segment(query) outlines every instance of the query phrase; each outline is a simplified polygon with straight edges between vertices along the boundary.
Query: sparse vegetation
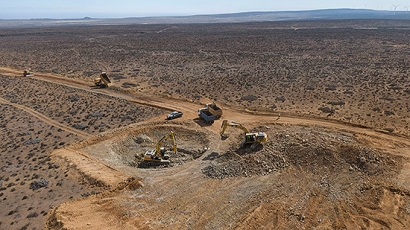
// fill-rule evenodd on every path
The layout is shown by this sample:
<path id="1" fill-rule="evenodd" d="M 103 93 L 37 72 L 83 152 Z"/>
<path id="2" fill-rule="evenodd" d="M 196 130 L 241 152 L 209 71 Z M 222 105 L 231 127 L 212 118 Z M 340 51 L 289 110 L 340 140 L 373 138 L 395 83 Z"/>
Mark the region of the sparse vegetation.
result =
<path id="1" fill-rule="evenodd" d="M 34 181 L 30 183 L 30 189 L 35 190 L 39 189 L 43 187 L 46 187 L 48 185 L 49 181 L 45 179 L 41 179 L 38 181 Z"/>
<path id="2" fill-rule="evenodd" d="M 32 68 L 35 72 L 54 73 L 70 80 L 85 80 L 91 84 L 102 68 L 112 77 L 113 85 L 107 92 L 130 95 L 135 94 L 145 99 L 152 95 L 158 98 L 174 97 L 193 102 L 214 101 L 240 109 L 275 111 L 287 116 L 334 119 L 360 127 L 365 126 L 384 134 L 409 136 L 408 119 L 410 112 L 409 69 L 408 22 L 379 20 L 351 21 L 332 21 L 244 23 L 231 24 L 106 26 L 5 29 L 1 30 L 0 43 L 2 66 L 17 69 Z M 272 141 L 256 152 L 230 145 L 224 152 L 205 152 L 198 146 L 176 156 L 177 164 L 183 168 L 185 163 L 198 161 L 199 168 L 177 186 L 182 192 L 173 194 L 173 199 L 155 200 L 151 203 L 167 203 L 167 213 L 179 213 L 171 221 L 162 219 L 154 221 L 168 228 L 196 228 L 194 214 L 202 214 L 209 201 L 213 211 L 219 207 L 226 208 L 217 211 L 245 221 L 231 228 L 274 226 L 291 229 L 313 228 L 346 229 L 355 214 L 360 213 L 353 228 L 391 228 L 408 225 L 409 196 L 405 186 L 399 185 L 398 173 L 402 169 L 404 159 L 365 146 L 369 141 L 376 145 L 381 141 L 368 140 L 366 134 L 356 140 L 348 134 L 315 128 L 310 129 L 290 126 L 267 130 Z M 56 162 L 50 158 L 50 153 L 85 139 L 63 127 L 73 128 L 88 134 L 95 135 L 161 115 L 163 110 L 102 94 L 100 90 L 88 91 L 36 79 L 0 75 L 0 97 L 7 101 L 0 104 L 1 145 L 0 150 L 0 229 L 41 229 L 50 207 L 71 200 L 92 198 L 106 188 L 102 181 L 89 178 L 78 172 L 78 168 L 61 159 Z M 212 184 L 221 186 L 206 195 L 210 198 L 193 202 L 191 198 L 198 195 L 197 190 L 188 198 L 183 196 L 205 180 L 212 180 Z M 134 217 L 130 205 L 140 205 L 136 210 L 145 210 L 136 190 L 147 189 L 139 184 L 129 194 L 135 195 L 120 218 Z M 135 154 L 135 146 L 153 144 L 137 139 L 113 150 Z M 191 135 L 202 141 L 207 140 L 200 131 L 204 129 L 195 122 Z M 226 221 L 204 221 L 210 229 L 227 228 Z M 191 210 L 171 205 L 176 194 L 185 199 L 178 203 L 199 209 Z M 212 178 L 235 178 L 241 186 L 235 187 L 231 181 L 203 178 L 203 174 Z M 402 154 L 403 145 L 392 142 L 392 153 Z M 125 167 L 134 166 L 129 156 L 120 155 Z M 254 211 L 250 218 L 235 214 L 248 209 Z M 278 219 L 286 219 L 286 226 L 270 222 Z M 22 110 L 6 102 L 14 103 L 29 109 Z M 38 112 L 46 117 L 41 119 L 29 111 Z M 156 191 L 166 197 L 169 191 L 161 191 L 162 187 Z M 112 156 L 105 163 L 109 165 L 117 159 Z M 164 176 L 174 175 L 179 170 L 175 167 L 172 172 Z M 162 173 L 160 169 L 149 172 L 155 175 Z M 184 127 L 191 124 L 170 122 Z M 218 137 L 203 145 L 220 141 Z M 264 180 L 263 186 L 257 184 L 257 180 Z M 56 228 L 64 228 L 60 223 L 55 223 Z M 187 225 L 175 226 L 179 221 Z M 218 194 L 225 194 L 220 201 Z M 283 130 L 283 134 L 272 130 Z M 373 30 L 359 28 L 378 28 Z"/>
<path id="3" fill-rule="evenodd" d="M 326 106 L 327 107 L 320 107 L 317 109 L 324 113 L 332 114 L 336 111 L 335 110 Z"/>

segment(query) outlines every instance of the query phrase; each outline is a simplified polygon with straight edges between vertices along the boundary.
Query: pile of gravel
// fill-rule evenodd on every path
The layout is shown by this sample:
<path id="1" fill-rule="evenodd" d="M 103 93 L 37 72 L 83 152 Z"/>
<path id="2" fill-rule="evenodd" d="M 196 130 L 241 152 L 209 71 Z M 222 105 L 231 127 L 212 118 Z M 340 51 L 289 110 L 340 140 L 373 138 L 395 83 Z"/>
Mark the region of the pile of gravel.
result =
<path id="1" fill-rule="evenodd" d="M 269 147 L 259 151 L 252 154 L 246 155 L 240 155 L 234 152 L 228 152 L 223 155 L 214 163 L 202 169 L 203 174 L 211 178 L 221 179 L 225 178 L 242 176 L 246 177 L 258 175 L 259 176 L 265 175 L 276 172 L 280 170 L 289 166 L 283 154 L 277 151 L 273 152 L 269 152 Z M 249 148 L 248 146 L 243 148 Z"/>
<path id="2" fill-rule="evenodd" d="M 396 163 L 390 156 L 364 146 L 356 140 L 353 135 L 340 132 L 332 132 L 319 128 L 311 128 L 295 126 L 288 127 L 275 127 L 275 131 L 268 133 L 269 138 L 268 142 L 261 145 L 256 149 L 252 149 L 248 146 L 240 147 L 234 146 L 227 152 L 218 156 L 212 160 L 210 165 L 202 169 L 202 173 L 206 176 L 212 178 L 220 179 L 232 177 L 239 177 L 260 176 L 274 173 L 290 166 L 313 172 L 319 172 L 336 173 L 342 171 L 355 171 L 370 175 L 376 175 L 384 173 Z"/>

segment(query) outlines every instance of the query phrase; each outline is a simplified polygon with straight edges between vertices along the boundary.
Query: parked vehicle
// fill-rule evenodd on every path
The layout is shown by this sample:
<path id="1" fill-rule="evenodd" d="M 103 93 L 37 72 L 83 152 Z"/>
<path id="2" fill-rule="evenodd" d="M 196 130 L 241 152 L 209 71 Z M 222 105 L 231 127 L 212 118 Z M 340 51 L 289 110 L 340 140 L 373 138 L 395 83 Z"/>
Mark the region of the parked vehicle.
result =
<path id="1" fill-rule="evenodd" d="M 172 112 L 169 114 L 168 114 L 166 119 L 169 120 L 174 119 L 180 117 L 182 117 L 183 113 L 184 112 L 178 111 L 174 111 Z"/>

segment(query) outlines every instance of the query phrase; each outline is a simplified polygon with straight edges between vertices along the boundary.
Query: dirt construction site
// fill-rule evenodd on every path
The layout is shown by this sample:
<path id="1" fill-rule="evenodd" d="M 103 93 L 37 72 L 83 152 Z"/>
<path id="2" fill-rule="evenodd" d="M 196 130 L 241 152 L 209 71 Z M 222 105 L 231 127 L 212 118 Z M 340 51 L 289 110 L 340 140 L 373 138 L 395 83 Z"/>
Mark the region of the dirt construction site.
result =
<path id="1" fill-rule="evenodd" d="M 0 32 L 0 110 L 1 144 L 0 167 L 0 229 L 410 229 L 410 143 L 408 126 L 410 119 L 410 98 L 408 25 L 399 21 L 370 21 L 303 22 L 236 24 L 103 26 L 55 28 L 8 29 Z M 169 165 L 141 167 L 146 152 L 156 148 L 158 142 L 171 131 L 175 134 L 176 152 L 172 151 L 173 143 L 167 139 L 162 145 L 169 155 Z M 245 131 L 228 126 L 224 137 L 220 135 L 223 120 L 236 121 L 254 133 L 265 132 L 267 141 L 254 146 L 244 145 Z M 198 110 L 213 101 L 223 109 L 223 116 L 208 124 L 198 116 Z M 104 70 L 112 81 L 107 88 L 96 87 L 94 79 Z M 182 117 L 165 119 L 171 111 L 182 111 Z M 33 76 L 23 76 L 23 70 L 30 68 Z"/>

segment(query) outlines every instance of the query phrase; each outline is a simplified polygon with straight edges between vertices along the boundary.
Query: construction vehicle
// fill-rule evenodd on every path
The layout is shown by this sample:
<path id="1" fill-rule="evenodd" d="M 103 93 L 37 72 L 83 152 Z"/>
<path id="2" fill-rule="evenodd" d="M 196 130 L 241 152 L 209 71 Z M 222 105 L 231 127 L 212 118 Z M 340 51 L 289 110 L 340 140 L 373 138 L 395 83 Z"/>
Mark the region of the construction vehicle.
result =
<path id="1" fill-rule="evenodd" d="M 157 166 L 166 165 L 170 165 L 169 156 L 166 152 L 167 152 L 164 147 L 161 146 L 169 139 L 172 141 L 173 147 L 173 152 L 176 153 L 177 151 L 177 145 L 174 132 L 170 130 L 170 133 L 161 138 L 159 142 L 157 144 L 155 149 L 145 152 L 143 161 L 140 166 L 141 167 Z"/>
<path id="2" fill-rule="evenodd" d="M 25 77 L 29 77 L 34 76 L 34 73 L 31 72 L 31 69 L 27 69 L 29 70 L 24 70 L 23 75 Z"/>
<path id="3" fill-rule="evenodd" d="M 206 107 L 205 108 L 218 119 L 222 116 L 222 109 L 215 104 L 216 103 L 212 103 L 210 104 L 206 104 Z"/>
<path id="4" fill-rule="evenodd" d="M 263 132 L 255 132 L 251 133 L 248 129 L 241 124 L 230 120 L 223 120 L 221 127 L 221 131 L 220 134 L 222 138 L 226 137 L 225 132 L 228 126 L 240 129 L 245 132 L 245 140 L 241 146 L 251 144 L 251 148 L 253 149 L 258 145 L 262 143 L 267 141 L 267 134 Z"/>
<path id="5" fill-rule="evenodd" d="M 99 88 L 104 88 L 108 87 L 111 82 L 106 73 L 107 72 L 103 72 L 101 73 L 99 78 L 95 78 L 94 82 L 96 86 L 101 87 Z"/>
<path id="6" fill-rule="evenodd" d="M 203 108 L 198 110 L 198 115 L 200 118 L 201 119 L 205 121 L 205 123 L 212 124 L 213 124 L 216 119 L 216 118 L 207 108 Z"/>
<path id="7" fill-rule="evenodd" d="M 219 119 L 222 115 L 222 109 L 215 104 L 216 103 L 212 103 L 210 104 L 206 104 L 205 107 L 198 110 L 198 116 L 207 123 L 212 124 L 213 124 L 215 120 Z"/>

